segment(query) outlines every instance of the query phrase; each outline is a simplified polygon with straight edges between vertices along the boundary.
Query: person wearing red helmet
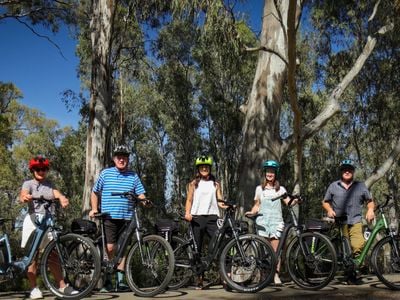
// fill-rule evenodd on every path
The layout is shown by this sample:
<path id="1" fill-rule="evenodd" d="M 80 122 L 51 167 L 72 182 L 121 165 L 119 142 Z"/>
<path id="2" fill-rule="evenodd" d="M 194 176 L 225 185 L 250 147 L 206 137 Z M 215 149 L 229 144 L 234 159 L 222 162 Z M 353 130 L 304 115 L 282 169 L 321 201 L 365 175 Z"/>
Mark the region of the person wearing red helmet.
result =
<path id="1" fill-rule="evenodd" d="M 21 247 L 25 248 L 29 238 L 36 229 L 35 221 L 36 216 L 46 213 L 42 203 L 32 199 L 42 197 L 46 199 L 51 199 L 58 198 L 62 207 L 64 208 L 68 206 L 69 201 L 61 192 L 54 188 L 51 182 L 47 178 L 47 173 L 50 167 L 50 163 L 48 159 L 42 156 L 36 156 L 29 161 L 29 170 L 31 171 L 33 178 L 24 182 L 20 192 L 20 202 L 28 204 L 28 213 L 23 223 Z M 37 285 L 37 270 L 38 268 L 37 257 L 28 268 L 27 273 L 28 280 L 32 290 L 30 294 L 30 299 L 39 299 L 43 298 L 42 292 L 40 290 Z M 60 288 L 64 292 L 72 295 L 76 292 L 62 280 L 61 269 L 58 274 L 54 274 L 55 276 L 60 278 Z M 49 241 L 49 239 L 45 237 L 40 247 L 42 249 L 46 246 Z M 55 207 L 51 207 L 51 211 L 55 211 Z"/>

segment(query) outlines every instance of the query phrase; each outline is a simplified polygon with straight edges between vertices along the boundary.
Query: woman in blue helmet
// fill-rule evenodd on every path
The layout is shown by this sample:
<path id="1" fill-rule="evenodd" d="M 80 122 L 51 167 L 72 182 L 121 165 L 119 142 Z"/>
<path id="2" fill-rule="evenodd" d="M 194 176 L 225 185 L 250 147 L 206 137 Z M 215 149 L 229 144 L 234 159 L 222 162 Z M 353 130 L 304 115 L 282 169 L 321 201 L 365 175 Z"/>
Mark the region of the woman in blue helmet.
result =
<path id="1" fill-rule="evenodd" d="M 284 228 L 284 223 L 282 213 L 281 201 L 274 201 L 272 200 L 286 193 L 286 189 L 280 185 L 277 179 L 279 172 L 280 166 L 278 162 L 274 160 L 266 160 L 263 164 L 263 178 L 260 186 L 257 185 L 254 198 L 254 204 L 250 212 L 245 213 L 250 214 L 260 213 L 263 216 L 258 217 L 256 221 L 259 228 L 260 228 L 257 233 L 261 236 L 265 237 L 271 244 L 276 252 L 279 243 L 279 239 Z M 275 275 L 274 281 L 276 285 L 280 285 L 281 281 L 279 277 L 279 270 L 280 266 L 278 262 L 277 271 Z M 283 200 L 286 204 L 289 202 L 290 198 L 288 197 Z"/>

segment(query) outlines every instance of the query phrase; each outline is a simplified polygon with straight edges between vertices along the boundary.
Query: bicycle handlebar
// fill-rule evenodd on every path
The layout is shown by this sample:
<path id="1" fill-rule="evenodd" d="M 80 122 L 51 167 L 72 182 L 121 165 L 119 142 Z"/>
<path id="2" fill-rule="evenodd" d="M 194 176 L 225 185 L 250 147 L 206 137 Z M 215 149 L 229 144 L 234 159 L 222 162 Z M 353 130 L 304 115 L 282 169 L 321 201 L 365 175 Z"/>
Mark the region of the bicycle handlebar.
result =
<path id="1" fill-rule="evenodd" d="M 32 197 L 32 200 L 38 201 L 43 203 L 47 202 L 48 203 L 55 203 L 60 200 L 59 199 L 59 198 L 48 199 L 43 197 L 43 196 L 39 197 Z"/>
<path id="2" fill-rule="evenodd" d="M 232 209 L 236 208 L 236 204 L 228 200 L 226 200 L 218 199 L 217 202 L 220 203 L 224 204 L 225 205 L 229 207 L 227 208 L 232 208 Z"/>
<path id="3" fill-rule="evenodd" d="M 283 194 L 271 199 L 271 201 L 281 200 L 286 198 L 289 197 L 290 199 L 288 203 L 288 206 L 291 206 L 293 202 L 293 201 L 297 199 L 297 204 L 300 204 L 304 202 L 304 199 L 299 195 L 294 195 L 287 193 L 285 193 Z"/>
<path id="4" fill-rule="evenodd" d="M 143 199 L 138 197 L 137 195 L 130 191 L 126 192 L 113 192 L 112 191 L 111 196 L 119 196 L 122 198 L 126 198 L 131 201 L 138 202 L 142 202 L 146 204 L 147 205 L 154 205 L 150 199 L 146 198 Z"/>

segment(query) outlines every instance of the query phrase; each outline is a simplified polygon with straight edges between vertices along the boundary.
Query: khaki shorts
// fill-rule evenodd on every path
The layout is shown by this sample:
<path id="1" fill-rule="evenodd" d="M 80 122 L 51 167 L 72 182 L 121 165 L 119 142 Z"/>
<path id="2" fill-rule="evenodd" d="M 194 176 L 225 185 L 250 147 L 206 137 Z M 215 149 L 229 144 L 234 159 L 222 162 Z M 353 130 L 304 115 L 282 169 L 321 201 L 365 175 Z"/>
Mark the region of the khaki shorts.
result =
<path id="1" fill-rule="evenodd" d="M 29 239 L 29 238 L 34 232 L 37 228 L 37 227 L 32 220 L 30 214 L 26 214 L 23 224 L 22 233 L 21 248 L 25 248 Z M 47 245 L 52 239 L 52 236 L 50 232 L 46 232 L 40 245 L 39 249 L 44 249 Z"/>

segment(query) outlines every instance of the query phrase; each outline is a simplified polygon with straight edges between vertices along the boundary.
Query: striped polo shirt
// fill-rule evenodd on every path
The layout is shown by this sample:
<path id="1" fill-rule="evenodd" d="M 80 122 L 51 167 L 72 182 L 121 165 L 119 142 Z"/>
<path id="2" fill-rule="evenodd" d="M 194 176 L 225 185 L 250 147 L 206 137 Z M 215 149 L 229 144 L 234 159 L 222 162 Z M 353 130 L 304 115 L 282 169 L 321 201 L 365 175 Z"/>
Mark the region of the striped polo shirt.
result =
<path id="1" fill-rule="evenodd" d="M 326 192 L 324 199 L 325 202 L 330 202 L 337 216 L 342 216 L 347 214 L 347 224 L 355 224 L 361 222 L 362 216 L 362 209 L 364 204 L 372 199 L 372 197 L 366 186 L 363 182 L 355 181 L 351 184 L 350 188 L 346 190 L 342 185 L 340 179 L 330 184 Z"/>
<path id="2" fill-rule="evenodd" d="M 102 193 L 100 194 L 101 208 L 101 213 L 108 213 L 112 219 L 123 219 L 128 220 L 132 218 L 133 214 L 133 206 L 132 202 L 125 198 L 121 198 L 120 196 L 113 196 L 110 194 L 115 193 L 132 192 L 136 195 L 144 194 L 145 190 L 140 179 L 136 173 L 129 170 L 121 172 L 115 167 L 111 167 L 103 170 L 100 174 L 93 188 L 93 192 L 97 194 Z"/>

